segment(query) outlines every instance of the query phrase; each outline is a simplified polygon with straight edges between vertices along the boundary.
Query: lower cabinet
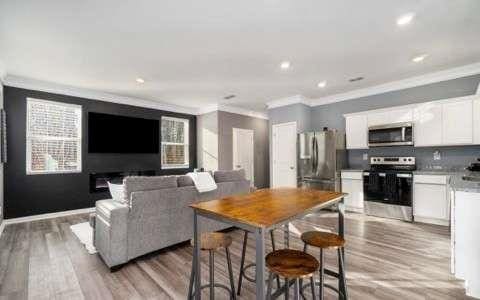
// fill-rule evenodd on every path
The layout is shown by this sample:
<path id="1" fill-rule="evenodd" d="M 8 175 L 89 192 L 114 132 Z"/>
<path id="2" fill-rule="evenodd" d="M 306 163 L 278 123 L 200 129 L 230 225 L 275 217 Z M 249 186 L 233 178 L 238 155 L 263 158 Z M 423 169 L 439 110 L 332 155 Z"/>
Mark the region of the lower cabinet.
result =
<path id="1" fill-rule="evenodd" d="M 447 176 L 443 175 L 414 175 L 413 200 L 413 209 L 414 221 L 448 226 L 450 218 L 450 196 L 449 189 L 447 184 L 448 180 Z"/>
<path id="2" fill-rule="evenodd" d="M 345 208 L 348 211 L 363 213 L 364 211 L 363 183 L 362 172 L 342 172 L 342 177 L 341 181 L 342 185 L 342 192 L 349 194 L 344 198 Z"/>

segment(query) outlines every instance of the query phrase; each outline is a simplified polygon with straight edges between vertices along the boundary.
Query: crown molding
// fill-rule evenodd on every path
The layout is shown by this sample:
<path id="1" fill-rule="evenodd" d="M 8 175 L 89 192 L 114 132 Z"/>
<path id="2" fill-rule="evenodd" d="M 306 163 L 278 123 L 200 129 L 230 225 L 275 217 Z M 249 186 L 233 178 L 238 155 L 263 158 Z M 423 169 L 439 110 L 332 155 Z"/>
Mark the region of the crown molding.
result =
<path id="1" fill-rule="evenodd" d="M 193 108 L 178 106 L 155 101 L 123 96 L 97 91 L 58 84 L 22 77 L 10 75 L 7 74 L 4 79 L 4 85 L 14 87 L 27 89 L 58 94 L 84 98 L 108 102 L 141 107 L 187 114 L 197 114 L 197 109 Z"/>
<path id="2" fill-rule="evenodd" d="M 288 97 L 270 101 L 266 103 L 267 107 L 267 109 L 271 109 L 279 107 L 286 106 L 294 104 L 299 104 L 297 103 L 304 104 L 310 106 L 311 106 L 310 100 L 305 97 L 304 96 L 299 94 L 300 95 L 296 95 Z"/>
<path id="3" fill-rule="evenodd" d="M 216 111 L 221 111 L 238 114 L 247 116 L 257 118 L 268 120 L 268 115 L 264 113 L 233 106 L 231 106 L 223 104 L 213 104 L 200 109 L 196 112 L 200 115 Z"/>
<path id="4" fill-rule="evenodd" d="M 430 73 L 401 80 L 386 83 L 365 88 L 359 89 L 344 93 L 337 94 L 310 100 L 311 106 L 316 106 L 349 100 L 355 99 L 363 97 L 385 93 L 393 91 L 406 89 L 429 84 L 464 77 L 477 74 L 480 74 L 480 62 L 472 64 L 466 65 L 459 67 Z"/>

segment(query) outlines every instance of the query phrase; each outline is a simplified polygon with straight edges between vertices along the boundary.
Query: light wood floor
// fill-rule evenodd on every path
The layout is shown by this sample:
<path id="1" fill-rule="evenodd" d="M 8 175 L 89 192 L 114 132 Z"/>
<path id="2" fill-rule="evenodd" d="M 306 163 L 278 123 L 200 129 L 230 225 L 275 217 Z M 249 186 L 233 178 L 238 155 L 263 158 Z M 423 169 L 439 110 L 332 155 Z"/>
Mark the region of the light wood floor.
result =
<path id="1" fill-rule="evenodd" d="M 87 215 L 79 215 L 6 226 L 0 240 L 0 299 L 186 299 L 191 263 L 192 248 L 186 243 L 141 257 L 112 274 L 97 255 L 89 255 L 70 230 L 70 225 L 86 221 Z M 437 226 L 413 224 L 364 216 L 356 214 L 348 214 L 346 220 L 347 245 L 346 252 L 347 282 L 351 299 L 466 299 L 463 282 L 455 279 L 449 272 L 450 243 L 448 228 Z M 335 230 L 336 214 L 327 213 L 320 216 L 311 216 L 292 224 L 292 247 L 302 249 L 298 234 L 306 230 L 317 229 Z M 243 233 L 237 230 L 229 231 L 235 240 L 231 248 L 236 285 L 237 280 Z M 216 280 L 228 285 L 224 251 L 216 255 Z M 254 299 L 254 284 L 244 281 L 241 299 Z M 327 254 L 326 265 L 336 269 L 336 258 L 333 252 Z M 251 238 L 247 252 L 247 261 L 254 261 L 254 242 Z M 203 255 L 202 276 L 207 280 L 207 256 Z M 227 295 L 219 289 L 216 299 L 226 299 Z M 278 247 L 284 239 L 279 231 L 276 236 Z M 336 299 L 333 293 L 328 292 L 326 299 Z M 318 252 L 312 249 L 311 253 L 318 257 Z"/>

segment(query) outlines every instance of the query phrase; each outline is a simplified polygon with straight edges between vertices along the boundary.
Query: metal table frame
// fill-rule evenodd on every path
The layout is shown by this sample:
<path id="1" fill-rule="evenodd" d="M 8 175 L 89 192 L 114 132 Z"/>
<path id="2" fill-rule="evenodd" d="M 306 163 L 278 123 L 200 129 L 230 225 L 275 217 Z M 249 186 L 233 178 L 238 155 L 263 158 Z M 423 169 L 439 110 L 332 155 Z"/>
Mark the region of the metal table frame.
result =
<path id="1" fill-rule="evenodd" d="M 200 236 L 198 225 L 198 216 L 200 216 L 229 224 L 254 234 L 256 242 L 256 299 L 261 300 L 265 299 L 265 248 L 265 236 L 269 231 L 284 226 L 284 244 L 288 249 L 289 243 L 289 231 L 288 224 L 292 221 L 303 217 L 309 214 L 315 213 L 322 209 L 338 204 L 338 233 L 343 239 L 344 235 L 344 214 L 345 210 L 344 203 L 344 195 L 310 208 L 300 213 L 271 226 L 265 227 L 259 227 L 244 223 L 212 213 L 194 208 L 194 260 L 193 258 L 195 273 L 195 291 L 200 291 L 201 283 L 201 267 L 200 254 L 201 250 L 199 246 Z M 201 292 L 195 293 L 195 300 L 201 300 Z"/>

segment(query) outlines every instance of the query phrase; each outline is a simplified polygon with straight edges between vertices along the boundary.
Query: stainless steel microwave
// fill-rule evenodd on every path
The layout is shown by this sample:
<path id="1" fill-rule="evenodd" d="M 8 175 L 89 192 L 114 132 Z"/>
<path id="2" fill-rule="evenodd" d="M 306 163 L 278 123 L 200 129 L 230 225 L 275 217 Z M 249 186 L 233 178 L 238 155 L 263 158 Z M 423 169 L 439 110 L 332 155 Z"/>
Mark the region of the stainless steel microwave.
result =
<path id="1" fill-rule="evenodd" d="M 368 143 L 369 147 L 395 146 L 406 145 L 414 145 L 413 134 L 413 122 L 403 122 L 401 123 L 397 123 L 382 125 L 374 126 L 370 126 L 368 130 Z"/>

